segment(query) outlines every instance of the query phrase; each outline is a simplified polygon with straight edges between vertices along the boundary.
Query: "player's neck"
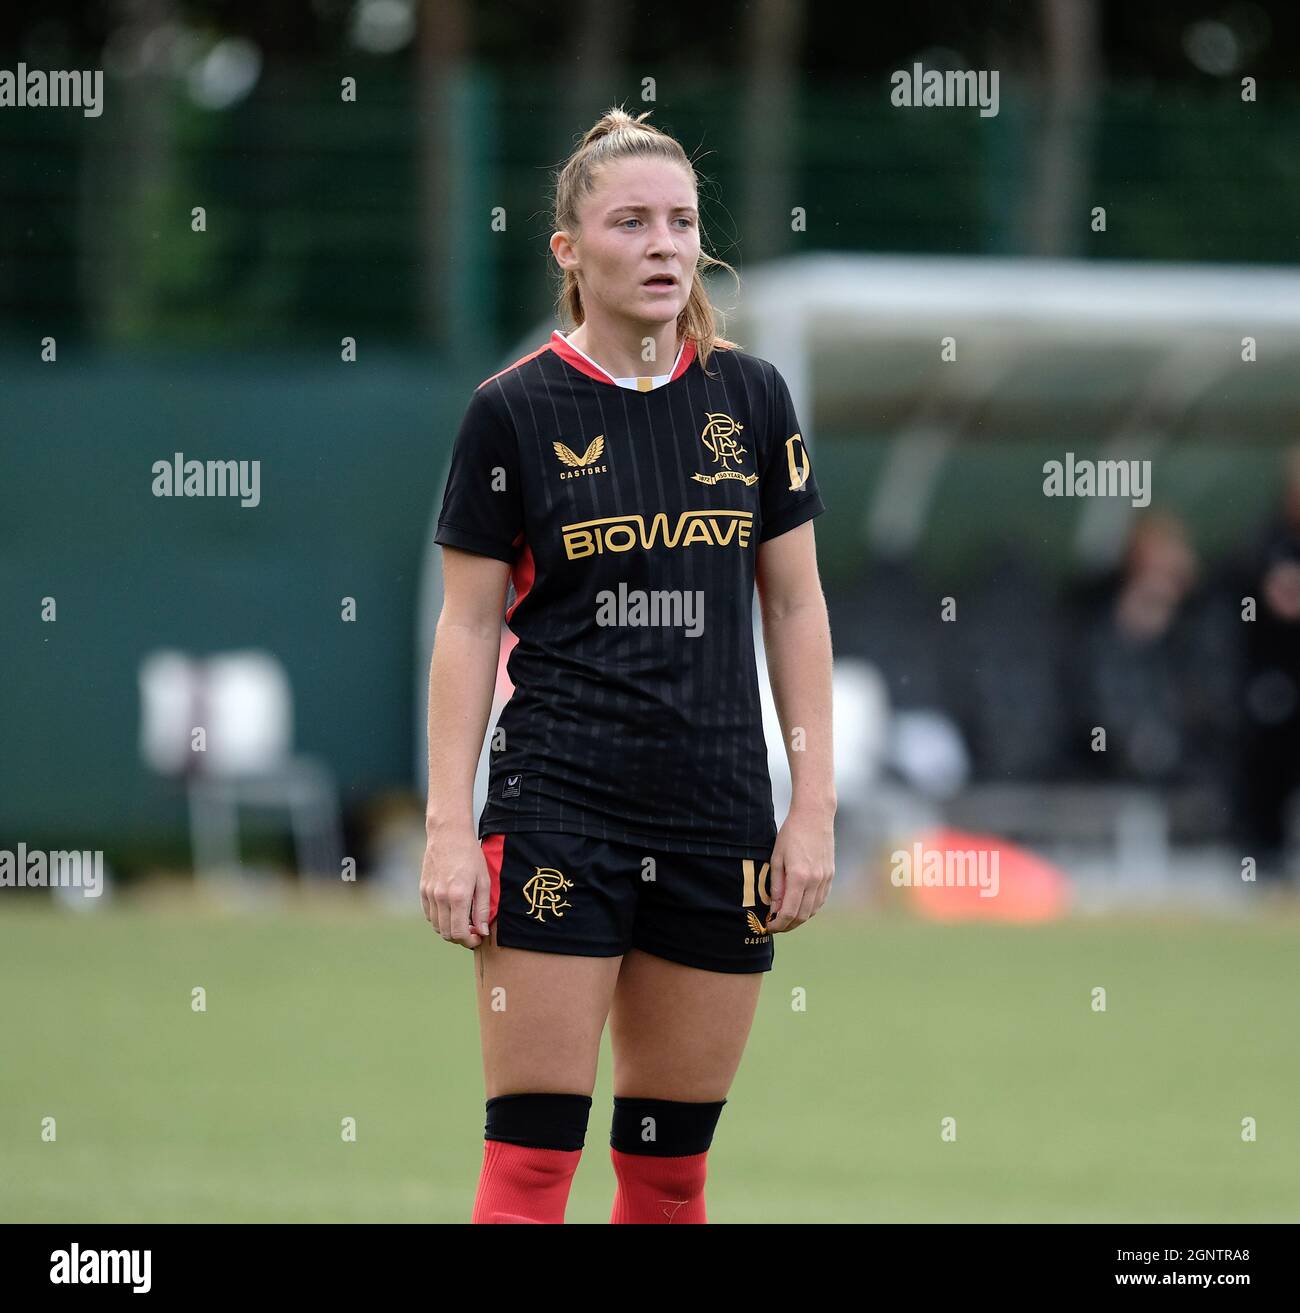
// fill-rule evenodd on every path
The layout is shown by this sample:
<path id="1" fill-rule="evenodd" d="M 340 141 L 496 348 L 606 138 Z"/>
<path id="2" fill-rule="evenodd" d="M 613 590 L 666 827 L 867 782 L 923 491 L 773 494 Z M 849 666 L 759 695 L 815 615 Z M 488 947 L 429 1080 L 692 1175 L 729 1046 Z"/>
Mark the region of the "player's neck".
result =
<path id="1" fill-rule="evenodd" d="M 566 336 L 567 340 L 580 351 L 594 361 L 613 378 L 650 377 L 666 374 L 672 369 L 680 350 L 676 321 L 651 329 L 647 326 L 634 327 L 623 334 L 609 328 L 597 328 L 594 333 L 589 319 Z M 644 359 L 646 338 L 654 341 L 653 359 Z"/>

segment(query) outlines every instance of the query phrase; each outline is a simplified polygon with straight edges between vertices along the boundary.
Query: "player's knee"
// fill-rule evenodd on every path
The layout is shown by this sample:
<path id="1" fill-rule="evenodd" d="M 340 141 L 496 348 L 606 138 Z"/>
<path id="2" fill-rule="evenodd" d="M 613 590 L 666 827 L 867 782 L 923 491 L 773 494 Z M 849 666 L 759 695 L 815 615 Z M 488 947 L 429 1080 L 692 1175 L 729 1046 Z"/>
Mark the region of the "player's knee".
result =
<path id="1" fill-rule="evenodd" d="M 487 1100 L 483 1165 L 472 1217 L 473 1222 L 563 1222 L 570 1185 L 583 1149 L 591 1102 L 590 1097 L 570 1094 L 524 1093 L 498 1096 Z"/>
<path id="2" fill-rule="evenodd" d="M 485 1140 L 512 1144 L 523 1148 L 567 1151 L 582 1150 L 592 1101 L 590 1096 L 561 1093 L 518 1093 L 492 1097 L 486 1101 Z"/>
<path id="3" fill-rule="evenodd" d="M 724 1100 L 707 1103 L 616 1097 L 611 1132 L 611 1157 L 619 1185 L 610 1218 L 611 1223 L 706 1223 L 704 1200 L 708 1153 Z"/>
<path id="4" fill-rule="evenodd" d="M 686 1102 L 660 1099 L 615 1097 L 610 1142 L 617 1154 L 634 1155 L 648 1160 L 692 1157 L 705 1154 L 710 1147 L 725 1100 L 713 1102 Z M 648 1161 L 644 1166 L 650 1169 L 654 1164 Z"/>

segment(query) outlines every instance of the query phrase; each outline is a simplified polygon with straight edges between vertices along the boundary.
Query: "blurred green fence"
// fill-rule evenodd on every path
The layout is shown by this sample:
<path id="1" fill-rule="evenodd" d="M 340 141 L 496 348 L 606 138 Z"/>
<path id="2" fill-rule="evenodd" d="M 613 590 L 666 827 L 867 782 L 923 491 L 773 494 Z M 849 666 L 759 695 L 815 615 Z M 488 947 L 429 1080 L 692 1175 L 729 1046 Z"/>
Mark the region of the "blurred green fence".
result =
<path id="1" fill-rule="evenodd" d="M 322 755 L 339 778 L 345 807 L 410 782 L 417 587 L 425 536 L 444 476 L 451 408 L 465 404 L 453 384 L 418 358 L 370 360 L 364 368 L 282 357 L 263 360 L 214 356 L 205 360 L 158 357 L 17 367 L 0 358 L 5 427 L 0 467 L 7 509 L 0 521 L 0 615 L 3 626 L 3 677 L 0 690 L 0 846 L 114 846 L 110 854 L 166 854 L 188 862 L 183 788 L 148 773 L 139 756 L 139 661 L 156 647 L 175 647 L 196 655 L 257 646 L 284 662 L 293 688 L 297 750 Z M 246 509 L 230 498 L 157 498 L 151 466 L 179 451 L 188 458 L 261 461 L 260 506 Z M 356 598 L 356 622 L 341 621 L 343 597 Z M 41 620 L 46 597 L 58 605 L 54 623 Z"/>
<path id="2" fill-rule="evenodd" d="M 105 342 L 327 348 L 347 333 L 372 346 L 423 343 L 474 362 L 514 340 L 552 304 L 547 255 L 549 171 L 603 106 L 578 106 L 553 79 L 468 65 L 441 86 L 434 114 L 410 72 L 361 73 L 357 103 L 340 101 L 340 79 L 356 65 L 270 66 L 248 100 L 219 113 L 190 104 L 180 83 L 108 82 L 104 115 L 91 121 L 70 110 L 0 114 L 0 334 L 69 333 Z M 753 103 L 738 80 L 689 80 L 651 119 L 680 137 L 709 181 L 701 205 L 712 247 L 735 264 L 760 247 L 769 256 L 821 249 L 1003 254 L 1026 250 L 1025 214 L 1033 184 L 1038 108 L 1006 78 L 996 117 L 955 109 L 907 110 L 890 107 L 887 79 L 819 80 L 798 88 L 779 151 L 752 154 L 744 120 Z M 1300 91 L 1274 85 L 1258 104 L 1242 104 L 1232 83 L 1208 93 L 1165 83 L 1143 91 L 1107 85 L 1087 120 L 1078 230 L 1069 253 L 1102 259 L 1294 262 L 1299 255 L 1300 175 L 1293 146 L 1300 133 Z M 771 208 L 752 212 L 743 204 L 753 173 L 771 169 Z M 1097 204 L 1107 208 L 1107 232 L 1091 233 L 1087 213 Z M 789 206 L 806 210 L 807 231 L 791 232 Z M 207 211 L 207 232 L 191 232 L 191 209 Z"/>

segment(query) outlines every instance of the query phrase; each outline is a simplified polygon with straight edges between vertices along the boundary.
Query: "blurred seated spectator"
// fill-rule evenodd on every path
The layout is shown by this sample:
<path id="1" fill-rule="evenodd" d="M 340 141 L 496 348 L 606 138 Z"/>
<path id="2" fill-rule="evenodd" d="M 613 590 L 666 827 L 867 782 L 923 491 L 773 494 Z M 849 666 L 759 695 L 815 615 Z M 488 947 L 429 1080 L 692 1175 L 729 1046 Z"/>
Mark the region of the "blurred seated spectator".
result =
<path id="1" fill-rule="evenodd" d="M 1247 552 L 1241 571 L 1236 615 L 1242 617 L 1242 598 L 1254 599 L 1255 619 L 1240 624 L 1245 668 L 1238 709 L 1243 729 L 1235 792 L 1237 833 L 1248 855 L 1254 856 L 1261 875 L 1282 874 L 1288 846 L 1288 814 L 1300 781 L 1300 449 L 1289 452 L 1280 513 Z"/>
<path id="2" fill-rule="evenodd" d="M 1233 733 L 1232 699 L 1236 614 L 1219 585 L 1202 583 L 1200 565 L 1181 520 L 1169 512 L 1149 511 L 1136 520 L 1117 569 L 1074 590 L 1070 605 L 1073 635 L 1066 656 L 1068 713 L 1073 757 L 1082 776 L 1156 786 L 1201 782 L 1215 784 L 1226 796 L 1230 768 L 1225 748 Z M 1105 730 L 1105 751 L 1094 750 L 1094 729 Z"/>

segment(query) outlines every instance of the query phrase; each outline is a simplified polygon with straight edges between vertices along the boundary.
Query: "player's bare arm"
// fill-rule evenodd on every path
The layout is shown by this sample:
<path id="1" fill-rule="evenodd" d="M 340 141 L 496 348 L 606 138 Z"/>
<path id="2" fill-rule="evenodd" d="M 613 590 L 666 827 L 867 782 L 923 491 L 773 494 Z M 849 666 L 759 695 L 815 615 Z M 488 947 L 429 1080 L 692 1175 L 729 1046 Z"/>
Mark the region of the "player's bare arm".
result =
<path id="1" fill-rule="evenodd" d="M 437 627 L 430 671 L 428 728 L 429 788 L 426 821 L 427 842 L 420 881 L 420 897 L 425 916 L 444 939 L 474 949 L 488 936 L 490 885 L 483 855 L 475 830 L 472 790 L 475 770 L 490 711 L 501 636 L 501 617 L 509 571 L 505 563 L 447 546 L 444 550 L 444 601 Z"/>
<path id="2" fill-rule="evenodd" d="M 814 528 L 810 521 L 760 545 L 756 573 L 769 675 L 792 775 L 792 802 L 772 854 L 772 905 L 767 926 L 773 934 L 799 927 L 819 911 L 828 896 L 834 872 L 834 818 L 836 803 L 833 773 L 832 730 L 832 652 L 827 611 L 817 569 Z"/>

